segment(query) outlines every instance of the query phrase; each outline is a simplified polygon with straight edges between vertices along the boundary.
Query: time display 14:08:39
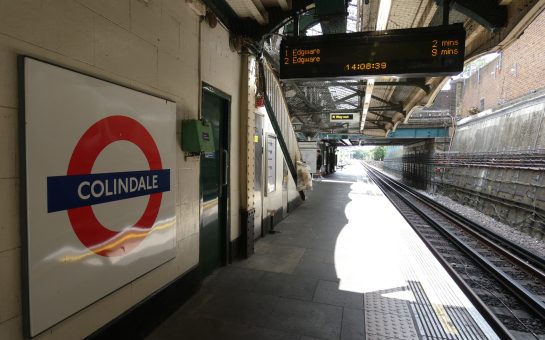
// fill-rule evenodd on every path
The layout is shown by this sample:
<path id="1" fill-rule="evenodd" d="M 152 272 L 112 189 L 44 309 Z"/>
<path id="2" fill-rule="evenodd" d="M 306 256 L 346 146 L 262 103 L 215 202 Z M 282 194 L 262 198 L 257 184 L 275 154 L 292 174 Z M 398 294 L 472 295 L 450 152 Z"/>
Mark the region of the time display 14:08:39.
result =
<path id="1" fill-rule="evenodd" d="M 372 63 L 361 63 L 347 64 L 344 66 L 344 70 L 347 71 L 353 71 L 374 70 L 383 70 L 387 69 L 388 66 L 386 62 L 376 62 Z"/>

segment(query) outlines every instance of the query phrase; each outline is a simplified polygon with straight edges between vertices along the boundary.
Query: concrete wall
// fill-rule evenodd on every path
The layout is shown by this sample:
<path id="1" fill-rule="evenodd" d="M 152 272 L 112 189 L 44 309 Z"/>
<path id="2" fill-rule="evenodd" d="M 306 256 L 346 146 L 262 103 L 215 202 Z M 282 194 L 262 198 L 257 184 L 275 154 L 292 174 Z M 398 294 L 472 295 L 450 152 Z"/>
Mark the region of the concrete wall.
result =
<path id="1" fill-rule="evenodd" d="M 541 238 L 545 237 L 545 177 L 542 170 L 533 170 L 516 163 L 523 160 L 522 154 L 536 159 L 542 156 L 542 151 L 545 147 L 545 136 L 543 129 L 545 122 L 545 92 L 541 91 L 534 94 L 520 98 L 490 112 L 486 112 L 461 120 L 452 143 L 450 158 L 465 157 L 477 154 L 477 159 L 487 160 L 489 165 L 456 166 L 451 162 L 442 173 L 436 175 L 434 182 L 439 190 L 457 200 L 536 237 Z M 510 160 L 513 165 L 500 167 L 495 165 L 501 161 L 500 157 Z"/>
<path id="2" fill-rule="evenodd" d="M 485 112 L 465 119 L 459 122 L 452 144 L 452 150 L 459 152 L 502 152 L 534 150 L 545 147 L 545 138 L 543 127 L 545 120 L 545 94 L 541 92 L 534 95 L 528 96 L 490 112 Z"/>
<path id="3" fill-rule="evenodd" d="M 25 54 L 137 89 L 168 98 L 177 102 L 177 140 L 180 140 L 181 119 L 197 119 L 199 110 L 199 57 L 202 63 L 202 79 L 231 95 L 231 127 L 233 132 L 231 136 L 231 209 L 232 239 L 239 234 L 238 197 L 238 121 L 240 78 L 240 57 L 229 49 L 227 32 L 219 26 L 214 29 L 207 28 L 182 0 L 94 0 L 35 0 L 29 1 L 8 0 L 0 2 L 0 328 L 0 339 L 22 339 L 21 245 L 18 203 L 20 192 L 18 141 L 17 54 Z M 199 251 L 199 160 L 194 158 L 185 159 L 182 150 L 178 146 L 176 183 L 177 237 L 176 258 L 84 309 L 36 338 L 41 339 L 75 339 L 84 337 L 114 318 L 197 264 Z M 198 51 L 202 40 L 202 56 Z"/>

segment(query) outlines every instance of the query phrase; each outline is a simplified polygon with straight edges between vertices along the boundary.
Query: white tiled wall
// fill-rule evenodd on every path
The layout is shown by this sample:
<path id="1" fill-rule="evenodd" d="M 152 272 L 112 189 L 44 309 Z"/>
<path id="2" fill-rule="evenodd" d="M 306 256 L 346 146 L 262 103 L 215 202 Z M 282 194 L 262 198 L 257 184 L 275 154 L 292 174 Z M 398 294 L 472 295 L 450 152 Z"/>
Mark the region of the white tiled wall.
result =
<path id="1" fill-rule="evenodd" d="M 239 143 L 237 131 L 239 126 L 240 56 L 229 49 L 228 33 L 220 26 L 210 30 L 187 6 L 183 0 L 0 0 L 0 339 L 22 339 L 21 248 L 19 214 L 19 181 L 17 71 L 17 54 L 24 54 L 177 101 L 177 138 L 179 146 L 181 119 L 194 119 L 198 117 L 200 87 L 198 70 L 199 50 L 199 26 L 202 26 L 202 79 L 232 96 L 231 114 L 231 221 L 233 239 L 239 234 L 238 162 Z M 178 219 L 177 232 L 177 254 L 176 258 L 64 321 L 38 337 L 40 339 L 72 339 L 84 337 L 197 264 L 199 251 L 199 161 L 193 158 L 184 159 L 183 151 L 177 147 L 176 206 Z"/>
<path id="2" fill-rule="evenodd" d="M 17 109 L 10 107 L 0 107 L 0 178 L 13 178 L 17 176 L 18 172 L 18 144 L 17 142 L 18 136 L 17 125 L 18 127 L 17 116 Z"/>

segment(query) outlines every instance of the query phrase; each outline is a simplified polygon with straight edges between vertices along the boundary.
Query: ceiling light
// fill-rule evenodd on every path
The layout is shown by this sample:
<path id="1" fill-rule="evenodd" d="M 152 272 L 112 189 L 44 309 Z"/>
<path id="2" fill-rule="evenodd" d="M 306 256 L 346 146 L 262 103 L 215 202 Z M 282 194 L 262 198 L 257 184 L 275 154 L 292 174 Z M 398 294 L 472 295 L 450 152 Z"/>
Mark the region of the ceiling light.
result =
<path id="1" fill-rule="evenodd" d="M 385 30 L 387 26 L 389 14 L 390 14 L 391 2 L 391 0 L 380 0 L 379 10 L 378 15 L 376 30 Z"/>
<path id="2" fill-rule="evenodd" d="M 290 98 L 294 97 L 296 95 L 296 91 L 291 89 L 289 90 L 284 93 L 285 97 Z"/>

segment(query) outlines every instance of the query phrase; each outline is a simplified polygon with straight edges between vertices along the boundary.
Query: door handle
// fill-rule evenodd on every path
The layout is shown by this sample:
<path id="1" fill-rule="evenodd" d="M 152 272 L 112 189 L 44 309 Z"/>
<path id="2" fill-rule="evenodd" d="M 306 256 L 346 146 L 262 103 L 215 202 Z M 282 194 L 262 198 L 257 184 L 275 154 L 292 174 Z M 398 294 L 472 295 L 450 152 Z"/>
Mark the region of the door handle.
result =
<path id="1" fill-rule="evenodd" d="M 228 181 L 229 171 L 229 153 L 227 150 L 223 149 L 220 153 L 220 176 L 219 191 L 218 193 L 219 197 L 223 197 L 224 189 L 223 187 L 227 185 Z"/>
<path id="2" fill-rule="evenodd" d="M 223 156 L 224 166 L 224 173 L 222 185 L 223 186 L 228 184 L 229 168 L 229 164 L 230 160 L 229 158 L 229 154 L 228 150 L 224 150 L 226 149 L 222 150 L 224 157 Z"/>

